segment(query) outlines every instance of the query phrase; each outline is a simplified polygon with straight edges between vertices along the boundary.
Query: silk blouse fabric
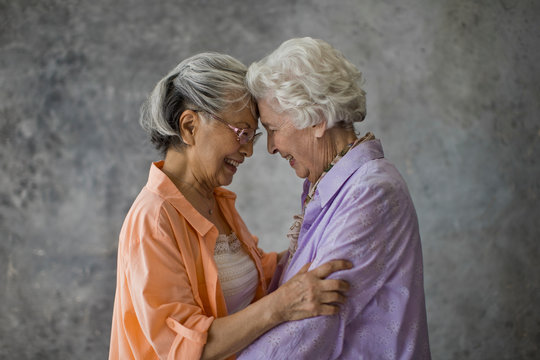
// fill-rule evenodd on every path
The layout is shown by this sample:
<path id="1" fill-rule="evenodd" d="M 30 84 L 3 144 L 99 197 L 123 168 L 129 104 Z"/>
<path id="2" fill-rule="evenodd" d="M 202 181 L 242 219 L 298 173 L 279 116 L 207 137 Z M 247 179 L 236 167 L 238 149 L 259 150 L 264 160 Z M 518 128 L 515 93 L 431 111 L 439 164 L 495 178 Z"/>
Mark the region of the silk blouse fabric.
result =
<path id="1" fill-rule="evenodd" d="M 417 360 L 430 359 L 424 295 L 422 255 L 417 217 L 407 186 L 395 167 L 385 159 L 380 140 L 371 140 L 362 143 L 350 150 L 326 175 L 319 184 L 313 198 L 306 207 L 303 221 L 298 240 L 298 247 L 286 269 L 287 257 L 283 257 L 274 276 L 271 288 L 286 282 L 306 263 L 312 262 L 311 269 L 333 259 L 348 259 L 354 264 L 352 269 L 334 273 L 329 277 L 345 279 L 351 286 L 346 304 L 342 306 L 338 315 L 318 317 L 284 323 L 270 330 L 239 354 L 239 359 L 412 359 Z M 311 184 L 306 180 L 302 198 L 303 202 Z"/>
<path id="2" fill-rule="evenodd" d="M 228 315 L 226 304 L 218 278 L 218 272 L 214 258 L 214 250 L 218 233 L 217 229 L 192 206 L 171 181 L 161 170 L 163 162 L 152 163 L 147 183 L 134 202 L 125 220 L 120 235 L 118 249 L 117 281 L 112 324 L 109 359 L 199 359 L 206 341 L 208 330 L 214 319 Z M 254 301 L 266 295 L 267 285 L 275 270 L 277 253 L 264 254 L 257 246 L 257 238 L 251 235 L 235 208 L 236 194 L 218 187 L 213 194 L 228 223 L 253 261 L 258 272 L 258 282 Z"/>

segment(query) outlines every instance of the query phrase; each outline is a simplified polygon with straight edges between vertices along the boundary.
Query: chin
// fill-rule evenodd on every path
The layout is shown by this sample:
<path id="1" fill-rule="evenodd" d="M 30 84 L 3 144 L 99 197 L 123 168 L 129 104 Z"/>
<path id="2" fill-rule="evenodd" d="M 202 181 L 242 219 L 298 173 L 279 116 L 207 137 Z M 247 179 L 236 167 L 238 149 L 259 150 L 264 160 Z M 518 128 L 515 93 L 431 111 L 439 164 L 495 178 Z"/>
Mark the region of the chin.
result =
<path id="1" fill-rule="evenodd" d="M 297 170 L 295 170 L 295 172 L 297 176 L 298 177 L 302 179 L 304 179 L 308 178 L 309 174 L 303 173 L 301 171 Z"/>
<path id="2" fill-rule="evenodd" d="M 220 186 L 227 186 L 231 184 L 233 179 L 233 178 L 229 179 L 228 179 L 220 183 Z"/>

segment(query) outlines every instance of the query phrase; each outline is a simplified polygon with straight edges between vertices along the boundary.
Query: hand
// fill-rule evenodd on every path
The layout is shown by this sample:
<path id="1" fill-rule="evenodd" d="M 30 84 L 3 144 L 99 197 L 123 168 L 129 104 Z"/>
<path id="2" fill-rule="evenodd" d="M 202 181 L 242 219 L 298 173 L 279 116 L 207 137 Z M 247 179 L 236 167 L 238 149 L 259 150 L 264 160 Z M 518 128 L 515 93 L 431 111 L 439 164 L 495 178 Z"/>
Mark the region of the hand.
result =
<path id="1" fill-rule="evenodd" d="M 339 305 L 344 303 L 346 299 L 344 293 L 349 289 L 349 285 L 346 281 L 335 279 L 326 279 L 330 274 L 342 270 L 349 269 L 353 266 L 349 261 L 343 260 L 332 260 L 308 272 L 311 263 L 306 264 L 297 274 L 271 294 L 275 296 L 273 303 L 277 308 L 274 314 L 278 317 L 278 322 L 285 321 L 298 320 L 310 317 L 325 315 L 333 315 L 339 313 Z"/>

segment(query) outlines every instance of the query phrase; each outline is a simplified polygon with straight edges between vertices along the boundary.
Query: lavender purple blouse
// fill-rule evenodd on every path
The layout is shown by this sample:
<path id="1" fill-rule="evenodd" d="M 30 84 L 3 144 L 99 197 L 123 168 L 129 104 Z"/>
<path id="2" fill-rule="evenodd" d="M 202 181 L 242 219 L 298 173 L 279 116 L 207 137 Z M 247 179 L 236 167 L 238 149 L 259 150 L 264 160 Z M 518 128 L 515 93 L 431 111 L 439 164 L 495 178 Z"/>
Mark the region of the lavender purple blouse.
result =
<path id="1" fill-rule="evenodd" d="M 352 269 L 336 273 L 330 277 L 346 279 L 351 285 L 347 302 L 341 309 L 339 315 L 318 317 L 284 323 L 265 333 L 239 355 L 240 359 L 430 359 L 423 281 L 422 255 L 417 216 L 405 182 L 395 167 L 384 158 L 383 150 L 379 139 L 361 143 L 347 153 L 326 175 L 319 184 L 313 198 L 306 208 L 298 242 L 298 248 L 288 267 L 277 271 L 273 279 L 281 285 L 297 273 L 304 264 L 312 262 L 311 269 L 333 259 L 348 259 L 354 263 Z M 306 180 L 302 200 L 304 200 L 310 185 Z M 284 265 L 288 259 L 281 259 Z"/>

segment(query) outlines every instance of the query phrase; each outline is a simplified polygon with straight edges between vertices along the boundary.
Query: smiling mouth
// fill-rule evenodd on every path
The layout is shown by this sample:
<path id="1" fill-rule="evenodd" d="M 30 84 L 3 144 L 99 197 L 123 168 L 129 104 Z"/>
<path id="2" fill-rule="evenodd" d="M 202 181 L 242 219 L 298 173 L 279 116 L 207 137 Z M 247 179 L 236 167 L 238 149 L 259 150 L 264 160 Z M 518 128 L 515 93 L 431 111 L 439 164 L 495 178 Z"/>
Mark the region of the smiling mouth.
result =
<path id="1" fill-rule="evenodd" d="M 225 161 L 226 163 L 235 167 L 238 167 L 240 164 L 240 162 L 236 161 L 235 160 L 226 158 Z"/>
<path id="2" fill-rule="evenodd" d="M 295 160 L 293 156 L 292 155 L 288 155 L 288 156 L 284 158 L 287 160 L 288 160 L 290 166 L 294 166 L 295 162 Z"/>

